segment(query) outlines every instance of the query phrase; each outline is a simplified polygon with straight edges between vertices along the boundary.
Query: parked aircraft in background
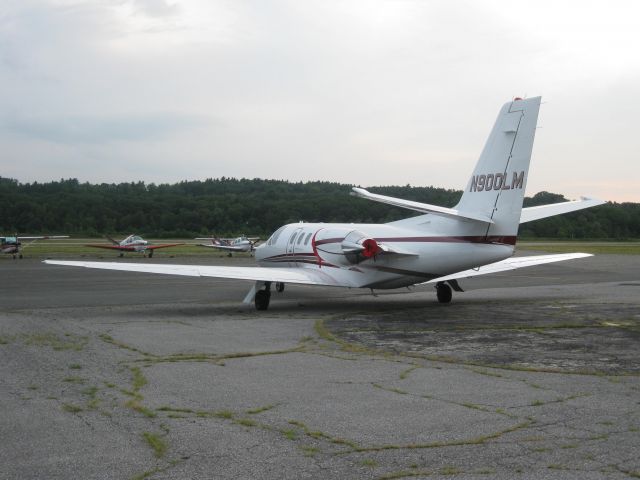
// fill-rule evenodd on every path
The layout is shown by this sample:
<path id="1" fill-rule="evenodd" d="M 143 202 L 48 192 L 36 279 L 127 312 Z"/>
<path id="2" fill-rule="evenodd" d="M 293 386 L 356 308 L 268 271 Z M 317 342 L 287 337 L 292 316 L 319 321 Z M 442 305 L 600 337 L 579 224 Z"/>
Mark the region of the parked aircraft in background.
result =
<path id="1" fill-rule="evenodd" d="M 353 193 L 361 197 L 420 212 L 421 215 L 385 224 L 345 224 L 303 223 L 284 225 L 255 250 L 259 267 L 139 264 L 106 262 L 45 261 L 52 264 L 151 273 L 252 280 L 255 284 L 245 298 L 245 304 L 254 301 L 258 310 L 268 309 L 272 284 L 281 292 L 285 283 L 377 289 L 391 289 L 426 283 L 434 284 L 438 300 L 443 303 L 451 302 L 452 288 L 460 292 L 459 279 L 553 262 L 590 256 L 582 253 L 513 257 L 519 224 L 605 203 L 588 197 L 578 201 L 526 208 L 522 208 L 541 97 L 526 99 L 516 98 L 503 106 L 459 202 L 453 209 L 369 193 L 363 189 L 355 188 Z"/>
<path id="2" fill-rule="evenodd" d="M 256 244 L 259 240 L 259 237 L 251 237 L 241 236 L 236 238 L 218 238 L 216 237 L 196 238 L 196 240 L 210 240 L 211 244 L 203 244 L 205 243 L 198 244 L 199 246 L 213 248 L 229 252 L 229 257 L 234 252 L 252 252 L 255 248 Z"/>
<path id="3" fill-rule="evenodd" d="M 87 244 L 86 246 L 90 247 L 116 250 L 120 252 L 119 256 L 123 257 L 125 252 L 136 252 L 145 255 L 148 250 L 148 256 L 150 259 L 153 255 L 153 251 L 157 249 L 183 245 L 182 243 L 164 244 L 159 244 L 157 245 L 151 244 L 146 240 L 139 236 L 135 235 L 130 235 L 121 241 L 114 240 L 113 238 L 105 237 L 113 243 L 109 244 Z"/>
<path id="4" fill-rule="evenodd" d="M 0 252 L 4 254 L 12 254 L 14 259 L 18 256 L 19 258 L 23 258 L 22 249 L 23 251 L 23 241 L 28 240 L 27 245 L 41 239 L 55 239 L 70 238 L 67 236 L 20 236 L 17 235 L 11 236 L 0 237 Z"/>

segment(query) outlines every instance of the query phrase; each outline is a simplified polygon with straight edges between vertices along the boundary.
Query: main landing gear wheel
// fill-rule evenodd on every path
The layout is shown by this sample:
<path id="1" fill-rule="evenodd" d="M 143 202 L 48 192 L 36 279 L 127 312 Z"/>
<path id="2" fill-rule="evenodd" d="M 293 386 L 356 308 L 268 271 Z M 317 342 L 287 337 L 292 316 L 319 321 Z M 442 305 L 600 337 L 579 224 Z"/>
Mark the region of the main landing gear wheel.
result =
<path id="1" fill-rule="evenodd" d="M 282 282 L 277 282 L 276 285 L 276 291 L 280 293 L 284 291 L 285 287 L 285 284 Z"/>
<path id="2" fill-rule="evenodd" d="M 148 258 L 152 258 L 153 256 L 153 250 L 150 250 L 148 256 Z"/>
<path id="3" fill-rule="evenodd" d="M 257 290 L 254 301 L 255 302 L 255 306 L 257 310 L 267 310 L 269 305 L 271 293 L 269 290 Z"/>
<path id="4" fill-rule="evenodd" d="M 450 286 L 444 283 L 437 283 L 436 288 L 437 298 L 440 303 L 450 303 L 452 298 L 452 290 Z"/>

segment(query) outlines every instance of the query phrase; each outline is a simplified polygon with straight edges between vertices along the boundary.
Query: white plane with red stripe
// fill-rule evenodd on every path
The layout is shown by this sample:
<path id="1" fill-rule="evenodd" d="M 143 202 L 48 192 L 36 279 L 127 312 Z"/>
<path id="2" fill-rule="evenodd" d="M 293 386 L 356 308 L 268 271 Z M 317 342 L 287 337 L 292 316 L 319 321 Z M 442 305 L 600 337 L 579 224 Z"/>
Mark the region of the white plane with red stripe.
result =
<path id="1" fill-rule="evenodd" d="M 120 241 L 114 239 L 108 236 L 106 237 L 112 244 L 86 244 L 87 247 L 106 249 L 115 250 L 119 252 L 119 256 L 123 257 L 125 252 L 130 252 L 141 253 L 146 256 L 148 251 L 148 258 L 152 258 L 154 250 L 163 248 L 167 248 L 182 245 L 182 243 L 162 244 L 152 244 L 148 241 L 137 235 L 132 234 Z"/>
<path id="2" fill-rule="evenodd" d="M 199 246 L 217 249 L 227 251 L 231 257 L 232 252 L 251 252 L 255 250 L 256 244 L 260 239 L 259 237 L 248 237 L 243 235 L 235 238 L 204 237 L 197 237 L 196 240 L 208 240 L 212 243 L 206 244 L 197 244 Z"/>
<path id="3" fill-rule="evenodd" d="M 576 253 L 513 258 L 519 224 L 597 205 L 605 202 L 584 197 L 578 201 L 527 208 L 522 208 L 541 97 L 514 99 L 503 106 L 459 202 L 453 209 L 374 194 L 354 187 L 352 195 L 420 212 L 421 215 L 385 224 L 344 224 L 304 223 L 284 225 L 254 251 L 259 267 L 240 267 L 53 261 L 45 261 L 51 264 L 166 274 L 251 280 L 255 282 L 245 299 L 247 303 L 254 301 L 258 310 L 268 309 L 273 283 L 278 291 L 283 291 L 285 283 L 373 289 L 391 289 L 424 283 L 434 283 L 439 302 L 450 302 L 452 295 L 451 289 L 460 290 L 457 280 L 469 277 L 547 263 L 590 256 L 583 253 Z"/>

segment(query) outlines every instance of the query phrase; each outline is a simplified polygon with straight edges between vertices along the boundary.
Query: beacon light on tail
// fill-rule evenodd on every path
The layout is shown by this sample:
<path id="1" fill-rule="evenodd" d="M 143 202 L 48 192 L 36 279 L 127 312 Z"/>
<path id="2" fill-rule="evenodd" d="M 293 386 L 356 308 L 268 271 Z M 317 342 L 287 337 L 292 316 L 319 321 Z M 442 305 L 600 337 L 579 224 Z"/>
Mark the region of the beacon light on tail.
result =
<path id="1" fill-rule="evenodd" d="M 461 291 L 457 280 L 469 277 L 547 263 L 590 256 L 582 253 L 547 255 L 513 258 L 520 223 L 587 208 L 605 202 L 587 198 L 577 201 L 522 209 L 541 98 L 514 99 L 502 106 L 476 165 L 463 188 L 463 193 L 457 205 L 449 208 L 375 194 L 361 188 L 353 188 L 353 195 L 419 212 L 418 216 L 384 224 L 345 224 L 299 223 L 282 226 L 264 243 L 254 250 L 258 267 L 232 267 L 197 265 L 172 265 L 93 262 L 45 261 L 52 264 L 92 268 L 190 276 L 242 279 L 254 282 L 244 302 L 254 302 L 257 309 L 263 310 L 269 307 L 272 285 L 281 293 L 285 283 L 373 289 L 391 289 L 429 282 L 435 286 L 438 300 L 444 303 L 451 301 L 452 288 Z"/>

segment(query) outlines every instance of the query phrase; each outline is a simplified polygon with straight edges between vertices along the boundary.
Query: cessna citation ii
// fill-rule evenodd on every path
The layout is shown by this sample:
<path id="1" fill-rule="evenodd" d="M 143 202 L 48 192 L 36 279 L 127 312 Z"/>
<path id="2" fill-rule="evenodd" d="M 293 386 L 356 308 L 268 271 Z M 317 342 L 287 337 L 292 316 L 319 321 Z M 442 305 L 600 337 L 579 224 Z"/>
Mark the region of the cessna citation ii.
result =
<path id="1" fill-rule="evenodd" d="M 85 246 L 89 247 L 116 250 L 120 252 L 119 256 L 123 257 L 125 252 L 132 252 L 143 253 L 144 256 L 148 250 L 148 257 L 151 258 L 155 249 L 166 248 L 181 245 L 181 243 L 169 244 L 162 244 L 154 245 L 149 243 L 148 241 L 137 235 L 130 235 L 121 241 L 115 240 L 109 237 L 106 237 L 112 244 L 88 244 Z"/>
<path id="2" fill-rule="evenodd" d="M 421 215 L 385 224 L 344 224 L 304 223 L 284 225 L 254 251 L 259 267 L 138 264 L 45 260 L 48 264 L 164 274 L 251 280 L 255 282 L 245 299 L 245 304 L 254 301 L 258 310 L 268 309 L 273 284 L 278 291 L 283 291 L 285 283 L 375 289 L 392 289 L 427 283 L 434 284 L 438 300 L 443 303 L 451 302 L 452 289 L 459 290 L 459 279 L 553 262 L 591 256 L 583 253 L 557 254 L 513 258 L 519 224 L 597 205 L 605 202 L 584 197 L 580 200 L 527 208 L 522 208 L 541 97 L 524 99 L 516 98 L 503 106 L 459 202 L 453 209 L 374 194 L 356 187 L 352 193 L 360 197 L 416 211 Z"/>

